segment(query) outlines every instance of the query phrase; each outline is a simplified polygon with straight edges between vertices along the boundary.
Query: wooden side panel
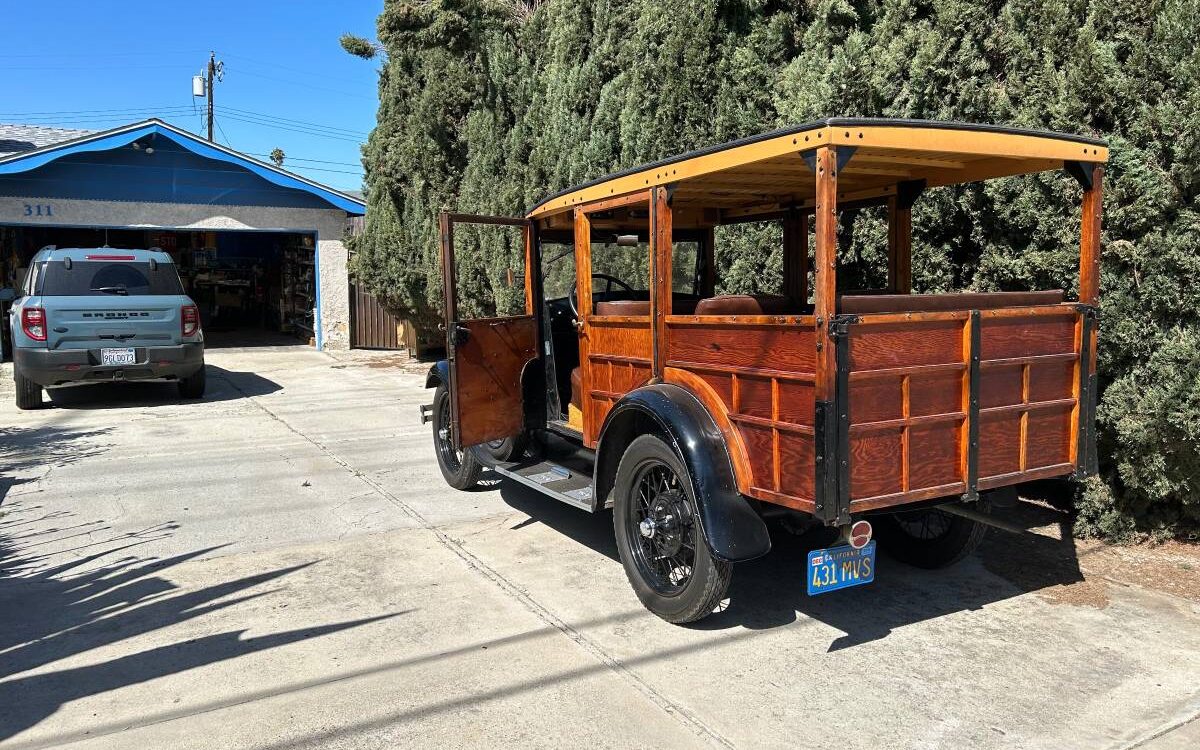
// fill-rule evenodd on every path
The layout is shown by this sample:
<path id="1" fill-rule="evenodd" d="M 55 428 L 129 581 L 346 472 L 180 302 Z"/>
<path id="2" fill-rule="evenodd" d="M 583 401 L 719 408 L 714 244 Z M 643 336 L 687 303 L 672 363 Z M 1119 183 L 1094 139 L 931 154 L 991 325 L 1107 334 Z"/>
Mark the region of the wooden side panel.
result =
<path id="1" fill-rule="evenodd" d="M 604 420 L 612 406 L 625 394 L 651 379 L 652 336 L 650 316 L 623 317 L 590 316 L 586 328 L 587 344 L 586 348 L 587 368 L 585 383 L 588 390 L 584 405 L 585 443 L 595 445 Z"/>
<path id="2" fill-rule="evenodd" d="M 458 326 L 467 329 L 466 339 L 455 346 L 456 384 L 456 398 L 460 415 L 459 432 L 462 445 L 469 446 L 518 434 L 523 428 L 523 415 L 521 375 L 525 365 L 537 357 L 535 321 L 531 315 L 515 317 L 461 321 Z"/>
<path id="3" fill-rule="evenodd" d="M 967 322 L 961 315 L 947 314 L 910 317 L 864 316 L 861 323 L 850 326 L 850 494 L 852 511 L 964 492 L 966 479 L 963 471 L 962 442 L 967 417 L 963 395 L 967 371 L 964 333 Z"/>
<path id="4" fill-rule="evenodd" d="M 985 311 L 981 318 L 980 449 L 979 478 L 981 487 L 1000 486 L 1026 480 L 1028 472 L 1059 469 L 1071 463 L 1075 398 L 1075 375 L 1078 358 L 1076 326 L 1078 314 L 1065 305 L 1057 314 L 1020 315 L 1011 313 L 1001 316 Z"/>
<path id="5" fill-rule="evenodd" d="M 970 386 L 969 351 L 969 317 L 957 312 L 907 316 L 869 314 L 850 327 L 850 464 L 852 509 L 857 511 L 963 493 L 968 483 L 966 453 Z M 1029 308 L 982 311 L 980 320 L 978 488 L 988 489 L 1034 479 L 1070 473 L 1078 355 L 1077 312 L 1068 305 L 1052 308 Z"/>
<path id="6" fill-rule="evenodd" d="M 815 349 L 815 332 L 812 317 L 771 320 L 756 318 L 679 316 L 667 318 L 669 348 L 666 353 L 668 382 L 677 382 L 693 391 L 716 417 L 731 448 L 736 473 L 740 492 L 757 498 L 809 512 L 813 510 L 815 474 L 813 424 Z"/>

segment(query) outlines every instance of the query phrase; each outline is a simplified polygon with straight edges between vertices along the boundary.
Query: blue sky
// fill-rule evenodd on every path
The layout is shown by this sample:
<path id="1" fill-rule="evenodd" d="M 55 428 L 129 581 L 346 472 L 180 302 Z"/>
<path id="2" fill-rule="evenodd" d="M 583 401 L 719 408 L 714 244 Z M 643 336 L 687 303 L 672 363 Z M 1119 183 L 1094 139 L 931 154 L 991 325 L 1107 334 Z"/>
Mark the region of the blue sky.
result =
<path id="1" fill-rule="evenodd" d="M 340 189 L 358 189 L 361 185 L 360 144 L 375 124 L 378 62 L 351 57 L 339 48 L 338 37 L 348 31 L 372 38 L 383 0 L 294 1 L 270 0 L 207 0 L 201 3 L 163 2 L 149 4 L 108 0 L 4 2 L 5 40 L 0 49 L 0 123 L 20 122 L 100 130 L 155 116 L 203 136 L 205 101 L 191 96 L 191 77 L 201 72 L 212 49 L 225 64 L 224 81 L 216 85 L 216 141 L 246 153 L 266 155 L 277 146 L 289 156 L 284 167 Z"/>

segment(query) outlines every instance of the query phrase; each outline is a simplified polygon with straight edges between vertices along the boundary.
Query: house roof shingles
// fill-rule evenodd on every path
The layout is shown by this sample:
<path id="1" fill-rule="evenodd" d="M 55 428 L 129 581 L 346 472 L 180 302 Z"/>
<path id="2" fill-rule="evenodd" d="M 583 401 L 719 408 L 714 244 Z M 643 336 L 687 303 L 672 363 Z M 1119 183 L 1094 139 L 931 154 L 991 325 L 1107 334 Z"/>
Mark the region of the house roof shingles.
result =
<path id="1" fill-rule="evenodd" d="M 89 135 L 96 131 L 78 129 L 71 129 L 21 124 L 0 124 L 0 157 L 32 150 Z"/>

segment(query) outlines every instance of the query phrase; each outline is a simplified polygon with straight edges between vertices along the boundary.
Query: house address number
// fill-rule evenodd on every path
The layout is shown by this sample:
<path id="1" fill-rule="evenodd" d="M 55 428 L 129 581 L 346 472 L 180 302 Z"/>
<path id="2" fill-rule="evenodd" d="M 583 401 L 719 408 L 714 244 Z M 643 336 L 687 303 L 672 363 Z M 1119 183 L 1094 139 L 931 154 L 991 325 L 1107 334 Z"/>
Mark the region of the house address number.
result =
<path id="1" fill-rule="evenodd" d="M 23 216 L 40 216 L 53 217 L 53 208 L 52 204 L 33 204 L 25 203 L 23 206 Z"/>

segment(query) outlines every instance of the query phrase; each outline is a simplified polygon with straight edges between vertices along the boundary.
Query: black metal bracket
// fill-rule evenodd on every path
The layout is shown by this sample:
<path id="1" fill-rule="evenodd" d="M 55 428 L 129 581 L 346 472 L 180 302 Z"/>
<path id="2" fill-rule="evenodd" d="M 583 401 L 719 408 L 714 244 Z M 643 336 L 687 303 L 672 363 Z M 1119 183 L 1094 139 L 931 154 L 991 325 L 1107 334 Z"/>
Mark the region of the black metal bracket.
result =
<path id="1" fill-rule="evenodd" d="M 904 209 L 908 209 L 912 208 L 916 200 L 925 190 L 927 186 L 927 179 L 902 181 L 897 184 L 897 207 Z"/>
<path id="2" fill-rule="evenodd" d="M 971 310 L 969 321 L 970 328 L 969 335 L 970 347 L 968 365 L 967 457 L 966 490 L 961 498 L 965 501 L 972 502 L 978 500 L 978 473 L 979 439 L 981 337 L 980 310 Z"/>
<path id="3" fill-rule="evenodd" d="M 1077 412 L 1076 463 L 1074 478 L 1081 480 L 1098 472 L 1098 465 L 1095 429 L 1098 382 L 1097 374 L 1091 370 L 1092 348 L 1092 337 L 1098 325 L 1100 311 L 1095 306 L 1080 304 L 1075 306 L 1081 315 L 1081 331 L 1078 400 Z"/>
<path id="4" fill-rule="evenodd" d="M 1092 162 L 1086 162 L 1072 160 L 1068 161 L 1064 161 L 1064 170 L 1074 178 L 1081 186 L 1086 191 L 1091 189 L 1094 183 L 1094 170 L 1097 165 Z"/>
<path id="5" fill-rule="evenodd" d="M 855 146 L 835 146 L 836 160 L 836 167 L 837 171 L 841 171 L 854 155 L 857 149 Z M 802 152 L 800 154 L 812 172 L 816 173 L 816 159 L 817 149 L 813 148 Z"/>
<path id="6" fill-rule="evenodd" d="M 850 365 L 849 350 L 849 327 L 860 321 L 859 315 L 832 315 L 827 324 L 827 330 L 834 346 L 836 366 L 833 401 L 818 401 L 815 406 L 815 485 L 816 489 L 815 516 L 828 525 L 842 525 L 850 523 L 849 378 Z"/>

